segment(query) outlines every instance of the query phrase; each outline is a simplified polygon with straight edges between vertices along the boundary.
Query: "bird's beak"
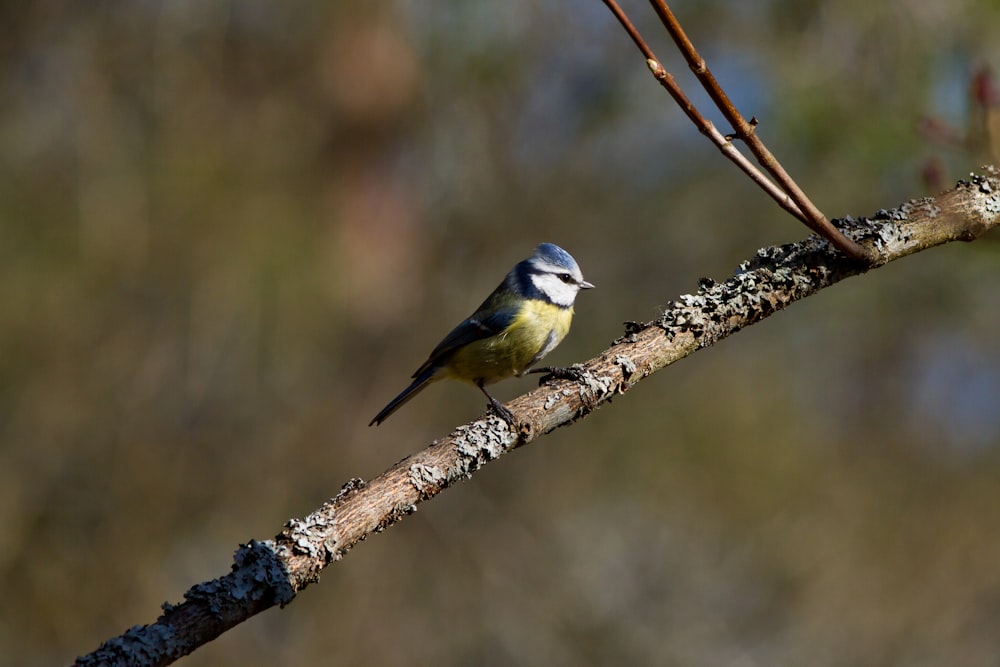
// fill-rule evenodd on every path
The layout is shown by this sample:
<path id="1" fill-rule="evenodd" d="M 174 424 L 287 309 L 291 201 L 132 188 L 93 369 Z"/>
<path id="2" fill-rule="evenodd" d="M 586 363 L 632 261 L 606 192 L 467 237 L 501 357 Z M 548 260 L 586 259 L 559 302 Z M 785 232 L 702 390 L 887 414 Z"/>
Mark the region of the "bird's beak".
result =
<path id="1" fill-rule="evenodd" d="M 590 289 L 595 287 L 593 284 L 585 280 L 583 280 L 579 283 L 579 287 L 582 289 Z"/>

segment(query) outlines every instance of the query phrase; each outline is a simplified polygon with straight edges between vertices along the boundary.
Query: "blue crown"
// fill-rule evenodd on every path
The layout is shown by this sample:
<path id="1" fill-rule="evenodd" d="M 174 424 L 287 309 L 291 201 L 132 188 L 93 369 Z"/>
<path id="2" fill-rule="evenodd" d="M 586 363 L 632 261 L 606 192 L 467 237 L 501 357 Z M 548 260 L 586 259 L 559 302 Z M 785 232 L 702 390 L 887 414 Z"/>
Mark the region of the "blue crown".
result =
<path id="1" fill-rule="evenodd" d="M 576 262 L 571 255 L 557 245 L 550 243 L 543 243 L 538 245 L 534 252 L 534 257 L 542 260 L 552 265 L 565 267 L 571 269 L 577 266 Z"/>

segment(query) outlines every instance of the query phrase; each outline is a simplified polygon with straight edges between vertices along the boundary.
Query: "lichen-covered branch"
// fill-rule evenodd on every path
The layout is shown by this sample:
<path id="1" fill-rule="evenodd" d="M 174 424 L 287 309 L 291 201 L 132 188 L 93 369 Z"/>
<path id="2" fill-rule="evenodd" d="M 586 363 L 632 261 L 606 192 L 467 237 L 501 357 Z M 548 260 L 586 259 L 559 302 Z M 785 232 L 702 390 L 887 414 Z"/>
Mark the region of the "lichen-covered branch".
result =
<path id="1" fill-rule="evenodd" d="M 133 628 L 101 645 L 96 651 L 78 659 L 76 665 L 166 665 L 261 611 L 290 602 L 298 591 L 317 580 L 321 571 L 371 534 L 383 530 L 456 481 L 467 478 L 487 462 L 554 429 L 580 419 L 656 371 L 837 282 L 921 250 L 952 241 L 971 241 L 1000 224 L 1000 173 L 989 167 L 986 172 L 935 198 L 911 202 L 870 218 L 836 220 L 839 230 L 876 254 L 877 262 L 871 266 L 846 257 L 817 236 L 785 246 L 765 248 L 739 266 L 732 278 L 720 283 L 703 280 L 697 293 L 683 296 L 668 305 L 663 315 L 653 322 L 630 324 L 624 336 L 601 354 L 580 366 L 580 381 L 556 380 L 513 400 L 508 406 L 523 424 L 517 433 L 493 416 L 460 427 L 445 438 L 396 464 L 373 481 L 349 481 L 337 496 L 303 519 L 292 519 L 273 540 L 250 542 L 237 550 L 231 574 L 192 587 L 179 605 L 164 605 L 163 613 L 153 624 Z"/>

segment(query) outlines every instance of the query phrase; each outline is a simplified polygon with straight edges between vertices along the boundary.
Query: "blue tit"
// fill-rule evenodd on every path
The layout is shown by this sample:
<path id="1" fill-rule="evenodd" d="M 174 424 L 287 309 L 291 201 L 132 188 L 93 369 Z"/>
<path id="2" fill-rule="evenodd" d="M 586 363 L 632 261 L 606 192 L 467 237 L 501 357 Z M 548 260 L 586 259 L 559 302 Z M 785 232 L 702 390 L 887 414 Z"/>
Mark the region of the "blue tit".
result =
<path id="1" fill-rule="evenodd" d="M 551 243 L 543 243 L 536 248 L 532 256 L 518 263 L 476 311 L 452 330 L 437 346 L 412 376 L 413 382 L 374 417 L 368 426 L 380 424 L 432 382 L 449 378 L 472 383 L 485 394 L 493 411 L 513 425 L 513 416 L 484 387 L 511 376 L 520 376 L 527 372 L 562 341 L 570 329 L 575 298 L 580 290 L 595 287 L 584 279 L 577 263 L 565 250 Z"/>

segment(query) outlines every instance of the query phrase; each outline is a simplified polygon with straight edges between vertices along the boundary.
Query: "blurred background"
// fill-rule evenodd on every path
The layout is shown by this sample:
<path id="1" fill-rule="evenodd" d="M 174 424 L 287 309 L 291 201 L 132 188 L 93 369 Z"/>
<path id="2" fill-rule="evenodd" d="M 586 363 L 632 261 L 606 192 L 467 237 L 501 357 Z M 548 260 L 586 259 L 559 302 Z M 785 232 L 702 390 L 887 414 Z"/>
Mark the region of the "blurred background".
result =
<path id="1" fill-rule="evenodd" d="M 703 276 L 723 280 L 760 246 L 801 239 L 807 230 L 777 208 L 698 134 L 651 78 L 637 51 L 601 3 L 565 0 L 234 3 L 215 0 L 160 2 L 0 3 L 0 588 L 0 654 L 17 666 L 65 664 L 132 625 L 150 622 L 192 584 L 227 573 L 237 543 L 274 536 L 288 517 L 306 515 L 353 476 L 369 478 L 484 410 L 480 392 L 458 384 L 434 386 L 376 430 L 366 423 L 406 382 L 430 349 L 542 240 L 572 252 L 597 288 L 580 296 L 574 330 L 549 360 L 564 365 L 596 355 L 621 333 L 624 320 L 649 320 Z M 183 660 L 184 665 L 564 665 L 597 664 L 700 665 L 996 664 L 1000 645 L 1000 246 L 994 237 L 935 249 L 837 286 L 657 375 L 589 418 L 495 463 L 349 554 L 287 608 L 259 615 Z M 983 67 L 1000 67 L 1000 4 L 968 1 L 772 2 L 676 2 L 672 7 L 741 110 L 760 119 L 759 133 L 828 216 L 864 215 L 946 187 L 991 158 L 976 101 L 992 95 Z M 645 2 L 624 6 L 696 103 L 710 110 Z M 535 380 L 511 380 L 495 388 L 504 400 L 531 389 Z"/>

